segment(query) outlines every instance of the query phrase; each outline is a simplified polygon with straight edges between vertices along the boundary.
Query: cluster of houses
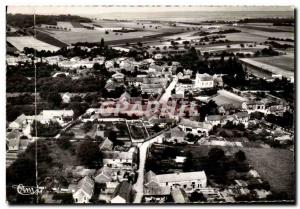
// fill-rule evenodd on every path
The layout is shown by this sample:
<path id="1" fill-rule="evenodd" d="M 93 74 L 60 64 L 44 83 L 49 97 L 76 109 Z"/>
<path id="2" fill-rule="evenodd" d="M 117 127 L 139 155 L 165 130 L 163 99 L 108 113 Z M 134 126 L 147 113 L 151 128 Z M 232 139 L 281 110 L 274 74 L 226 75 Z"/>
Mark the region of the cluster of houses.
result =
<path id="1" fill-rule="evenodd" d="M 99 149 L 101 152 L 103 161 L 102 166 L 99 170 L 93 169 L 88 169 L 83 166 L 69 166 L 61 171 L 71 178 L 71 182 L 67 188 L 60 188 L 60 192 L 65 193 L 71 193 L 75 203 L 83 204 L 84 203 L 90 203 L 94 200 L 101 201 L 108 203 L 130 203 L 132 200 L 132 185 L 136 178 L 136 172 L 138 160 L 138 151 L 136 147 L 132 147 L 125 151 L 119 151 L 113 148 L 113 143 L 106 137 L 99 145 Z M 45 195 L 45 200 L 50 202 L 53 200 L 46 197 Z M 96 192 L 97 188 L 101 189 Z"/>
<path id="2" fill-rule="evenodd" d="M 145 174 L 144 179 L 144 196 L 145 202 L 149 202 L 154 200 L 158 202 L 161 201 L 166 201 L 167 196 L 172 196 L 174 203 L 188 203 L 189 201 L 188 194 L 187 196 L 186 191 L 190 192 L 199 189 L 203 189 L 207 187 L 207 179 L 206 175 L 204 171 L 190 172 L 185 172 L 165 174 L 156 174 L 150 170 Z"/>
<path id="3" fill-rule="evenodd" d="M 39 115 L 28 115 L 22 114 L 13 121 L 8 124 L 7 131 L 6 141 L 7 147 L 7 166 L 11 165 L 17 158 L 19 153 L 25 151 L 28 145 L 35 140 L 34 134 L 32 134 L 33 129 L 32 128 L 32 124 L 37 121 L 43 124 L 47 124 L 51 121 L 57 122 L 60 126 L 64 127 L 73 120 L 74 113 L 73 110 L 42 110 Z"/>
<path id="4" fill-rule="evenodd" d="M 179 143 L 185 142 L 188 134 L 204 137 L 208 137 L 215 126 L 222 126 L 230 122 L 235 125 L 243 124 L 246 129 L 252 121 L 249 114 L 259 111 L 265 115 L 269 114 L 282 115 L 289 107 L 285 102 L 272 99 L 259 99 L 246 95 L 223 89 L 222 75 L 213 75 L 196 73 L 193 77 L 193 72 L 187 68 L 176 74 L 176 70 L 181 64 L 177 62 L 161 63 L 155 62 L 163 58 L 163 54 L 156 54 L 151 58 L 139 61 L 124 57 L 108 60 L 100 56 L 92 59 L 75 57 L 68 59 L 62 56 L 42 57 L 42 61 L 52 65 L 57 65 L 67 71 L 57 72 L 51 77 L 56 77 L 62 74 L 69 77 L 71 73 L 66 69 L 76 70 L 76 74 L 83 74 L 88 75 L 96 63 L 103 65 L 112 75 L 105 84 L 105 88 L 109 93 L 120 87 L 132 87 L 139 88 L 142 94 L 148 95 L 147 100 L 141 96 L 131 96 L 127 89 L 119 98 L 110 100 L 106 105 L 96 108 L 89 108 L 81 118 L 81 122 L 98 121 L 95 137 L 99 136 L 104 139 L 99 145 L 99 149 L 102 153 L 103 165 L 99 170 L 87 169 L 81 166 L 67 168 L 63 170 L 72 176 L 72 182 L 64 191 L 72 194 L 75 203 L 90 203 L 94 198 L 108 203 L 132 203 L 133 189 L 132 185 L 135 181 L 137 176 L 139 149 L 135 147 L 131 136 L 125 136 L 117 139 L 123 141 L 122 149 L 117 149 L 108 137 L 108 130 L 120 131 L 116 126 L 106 126 L 103 121 L 115 123 L 122 122 L 128 127 L 128 121 L 121 116 L 136 116 L 143 125 L 145 129 L 157 125 L 164 130 L 169 123 L 176 127 L 164 131 L 164 137 L 158 143 L 168 142 Z M 234 186 L 226 190 L 226 195 L 207 187 L 207 177 L 205 171 L 156 174 L 150 170 L 144 176 L 144 183 L 143 188 L 145 201 L 152 201 L 154 197 L 158 201 L 163 201 L 170 195 L 175 203 L 189 203 L 189 193 L 197 190 L 213 199 L 224 198 L 227 202 L 234 201 L 229 198 L 249 194 L 248 184 L 243 180 L 237 179 Z M 32 125 L 35 120 L 43 124 L 47 124 L 51 121 L 57 122 L 61 127 L 65 127 L 73 121 L 74 115 L 73 110 L 44 110 L 38 115 L 21 115 L 8 124 L 7 140 L 7 167 L 17 158 L 18 154 L 26 149 L 29 144 L 35 140 L 32 130 Z M 207 96 L 192 97 L 206 103 L 212 101 L 217 105 L 218 115 L 206 115 L 204 121 L 199 121 L 199 116 L 190 116 L 180 117 L 163 113 L 161 108 L 151 110 L 148 105 L 153 101 L 159 102 L 164 93 L 170 94 L 167 105 L 171 104 L 172 100 L 179 101 L 186 99 L 186 94 L 197 93 L 214 88 L 219 89 L 215 95 Z M 26 56 L 21 55 L 17 57 L 7 56 L 8 65 L 16 65 L 20 62 L 26 62 L 31 60 Z M 264 199 L 271 192 L 261 189 L 253 190 L 258 198 Z M 101 113 L 114 113 L 118 104 L 126 104 L 126 108 L 122 107 L 116 116 L 105 116 Z M 263 183 L 256 171 L 252 170 L 247 175 L 259 183 Z M 61 93 L 63 103 L 69 103 L 74 94 L 68 93 Z M 288 135 L 277 135 L 276 140 L 280 141 L 291 140 Z M 182 164 L 185 159 L 179 156 L 175 161 Z M 176 81 L 173 89 L 167 89 L 174 80 Z M 68 24 L 57 23 L 63 27 L 69 28 Z M 136 103 L 140 104 L 141 108 L 133 108 Z M 124 51 L 122 47 L 114 49 Z M 95 191 L 100 187 L 100 193 Z"/>
<path id="5" fill-rule="evenodd" d="M 8 55 L 6 57 L 6 64 L 9 66 L 15 66 L 19 65 L 19 63 L 33 62 L 32 61 L 32 59 L 24 54 L 22 53 L 21 52 L 18 56 L 14 56 Z"/>

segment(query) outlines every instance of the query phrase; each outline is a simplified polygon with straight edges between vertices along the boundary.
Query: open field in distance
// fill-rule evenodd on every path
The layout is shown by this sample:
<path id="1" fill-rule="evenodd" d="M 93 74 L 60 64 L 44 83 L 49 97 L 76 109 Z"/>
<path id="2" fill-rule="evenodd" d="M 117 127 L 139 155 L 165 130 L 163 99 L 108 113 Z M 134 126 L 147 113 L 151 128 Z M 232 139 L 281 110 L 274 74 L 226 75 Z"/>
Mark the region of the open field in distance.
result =
<path id="1" fill-rule="evenodd" d="M 31 36 L 21 36 L 17 37 L 7 37 L 7 41 L 19 50 L 21 51 L 25 48 L 23 47 L 29 47 L 34 48 L 37 50 L 44 50 L 55 51 L 59 50 L 59 47 L 54 46 L 44 42 L 38 40 Z"/>
<path id="2" fill-rule="evenodd" d="M 264 63 L 266 64 L 275 66 L 283 69 L 289 71 L 294 71 L 294 58 L 288 56 L 282 55 L 284 56 L 280 56 L 276 57 L 276 62 L 274 62 L 274 58 L 272 57 L 267 57 L 253 58 L 253 60 Z"/>

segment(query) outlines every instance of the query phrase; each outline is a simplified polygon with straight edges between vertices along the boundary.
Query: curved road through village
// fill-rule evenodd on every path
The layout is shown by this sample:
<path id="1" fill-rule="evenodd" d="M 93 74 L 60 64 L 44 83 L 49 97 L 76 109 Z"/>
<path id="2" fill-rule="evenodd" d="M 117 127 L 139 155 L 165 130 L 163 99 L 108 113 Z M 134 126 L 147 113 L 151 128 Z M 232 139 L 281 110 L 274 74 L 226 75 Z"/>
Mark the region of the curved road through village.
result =
<path id="1" fill-rule="evenodd" d="M 144 179 L 145 165 L 147 152 L 148 148 L 152 143 L 156 142 L 163 137 L 164 133 L 161 134 L 149 140 L 142 143 L 138 146 L 139 148 L 139 168 L 137 172 L 138 174 L 138 178 L 136 184 L 134 184 L 133 188 L 136 192 L 136 195 L 134 200 L 133 203 L 141 203 L 143 195 Z"/>

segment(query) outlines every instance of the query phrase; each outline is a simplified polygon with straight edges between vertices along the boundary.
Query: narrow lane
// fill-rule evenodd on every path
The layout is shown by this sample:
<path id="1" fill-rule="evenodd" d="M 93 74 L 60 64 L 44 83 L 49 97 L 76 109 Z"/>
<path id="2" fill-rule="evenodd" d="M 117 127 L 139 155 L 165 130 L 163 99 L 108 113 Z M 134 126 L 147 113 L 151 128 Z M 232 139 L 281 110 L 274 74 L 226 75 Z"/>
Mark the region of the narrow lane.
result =
<path id="1" fill-rule="evenodd" d="M 155 137 L 154 138 L 140 144 L 139 147 L 139 168 L 137 172 L 138 174 L 138 178 L 136 184 L 134 184 L 133 188 L 136 192 L 136 195 L 134 200 L 133 203 L 141 203 L 143 195 L 144 179 L 145 166 L 147 151 L 149 146 L 153 143 L 157 141 L 162 138 L 164 133 L 161 134 Z"/>

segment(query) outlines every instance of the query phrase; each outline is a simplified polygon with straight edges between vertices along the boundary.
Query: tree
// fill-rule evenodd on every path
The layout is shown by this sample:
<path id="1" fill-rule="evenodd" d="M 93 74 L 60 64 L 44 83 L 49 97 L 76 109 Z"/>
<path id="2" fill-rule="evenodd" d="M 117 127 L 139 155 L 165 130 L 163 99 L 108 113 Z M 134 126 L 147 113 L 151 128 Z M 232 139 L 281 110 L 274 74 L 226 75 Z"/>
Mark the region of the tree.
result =
<path id="1" fill-rule="evenodd" d="M 36 123 L 37 136 L 40 137 L 52 137 L 58 134 L 58 133 L 61 128 L 61 127 L 58 122 L 51 121 L 47 124 L 42 124 L 42 123 L 38 121 L 35 123 L 34 121 L 32 124 L 32 129 L 31 133 L 34 137 L 35 135 L 35 125 Z"/>
<path id="2" fill-rule="evenodd" d="M 175 148 L 171 147 L 166 147 L 163 151 L 162 153 L 162 157 L 165 159 L 171 158 L 175 158 L 178 154 L 178 150 Z"/>
<path id="3" fill-rule="evenodd" d="M 88 106 L 88 104 L 86 103 L 75 102 L 71 102 L 69 106 L 69 108 L 73 110 L 74 112 L 74 117 L 77 117 L 83 114 L 87 110 Z"/>
<path id="4" fill-rule="evenodd" d="M 77 157 L 82 164 L 89 167 L 99 167 L 99 165 L 101 161 L 101 154 L 98 147 L 97 143 L 90 141 L 85 141 L 80 144 L 79 145 L 77 151 Z"/>
<path id="5" fill-rule="evenodd" d="M 264 114 L 260 112 L 256 111 L 254 113 L 253 111 L 250 115 L 251 120 L 252 119 L 256 119 L 261 120 L 263 118 Z"/>
<path id="6" fill-rule="evenodd" d="M 62 99 L 59 93 L 55 92 L 50 92 L 52 93 L 48 93 L 47 101 L 52 104 L 56 107 L 59 107 L 62 101 Z"/>
<path id="7" fill-rule="evenodd" d="M 104 48 L 105 45 L 104 40 L 105 39 L 101 38 L 100 45 L 101 48 Z"/>
<path id="8" fill-rule="evenodd" d="M 142 47 L 144 45 L 140 42 L 139 42 L 136 44 L 140 47 Z"/>
<path id="9" fill-rule="evenodd" d="M 73 204 L 74 202 L 74 201 L 73 197 L 71 193 L 55 193 L 53 197 L 54 200 L 59 200 L 63 201 L 60 203 L 65 204 Z"/>
<path id="10" fill-rule="evenodd" d="M 100 64 L 96 62 L 95 64 L 94 62 L 93 69 L 96 71 L 100 71 L 101 69 L 101 65 Z"/>
<path id="11" fill-rule="evenodd" d="M 158 126 L 160 125 L 156 124 L 153 126 L 153 129 L 156 133 L 161 131 L 162 129 Z"/>
<path id="12" fill-rule="evenodd" d="M 194 171 L 194 168 L 195 166 L 192 153 L 189 151 L 186 156 L 186 158 L 183 164 L 183 171 L 185 172 L 189 172 Z"/>
<path id="13" fill-rule="evenodd" d="M 70 138 L 65 136 L 63 137 L 62 137 L 56 140 L 57 145 L 62 149 L 66 150 L 72 147 L 72 145 L 69 139 Z"/>
<path id="14" fill-rule="evenodd" d="M 90 121 L 86 121 L 88 122 L 84 123 L 83 128 L 84 132 L 86 133 L 92 129 L 93 125 L 94 124 Z"/>
<path id="15" fill-rule="evenodd" d="M 117 135 L 115 131 L 111 130 L 108 135 L 108 139 L 114 143 L 117 141 Z"/>
<path id="16" fill-rule="evenodd" d="M 204 193 L 199 193 L 195 191 L 193 193 L 192 191 L 190 198 L 191 202 L 201 202 L 206 201 L 206 199 L 203 194 Z"/>
<path id="17" fill-rule="evenodd" d="M 241 162 L 245 161 L 246 159 L 245 153 L 241 150 L 239 150 L 239 151 L 235 153 L 235 159 Z"/>
<path id="18" fill-rule="evenodd" d="M 25 158 L 19 158 L 9 167 L 7 169 L 7 173 L 6 171 L 7 177 L 7 184 L 18 184 L 31 185 L 35 185 L 36 181 L 35 176 L 35 161 L 31 159 Z"/>
<path id="19" fill-rule="evenodd" d="M 225 154 L 223 150 L 219 148 L 213 148 L 209 150 L 208 156 L 209 160 L 213 161 L 217 161 L 223 159 L 225 156 Z"/>

